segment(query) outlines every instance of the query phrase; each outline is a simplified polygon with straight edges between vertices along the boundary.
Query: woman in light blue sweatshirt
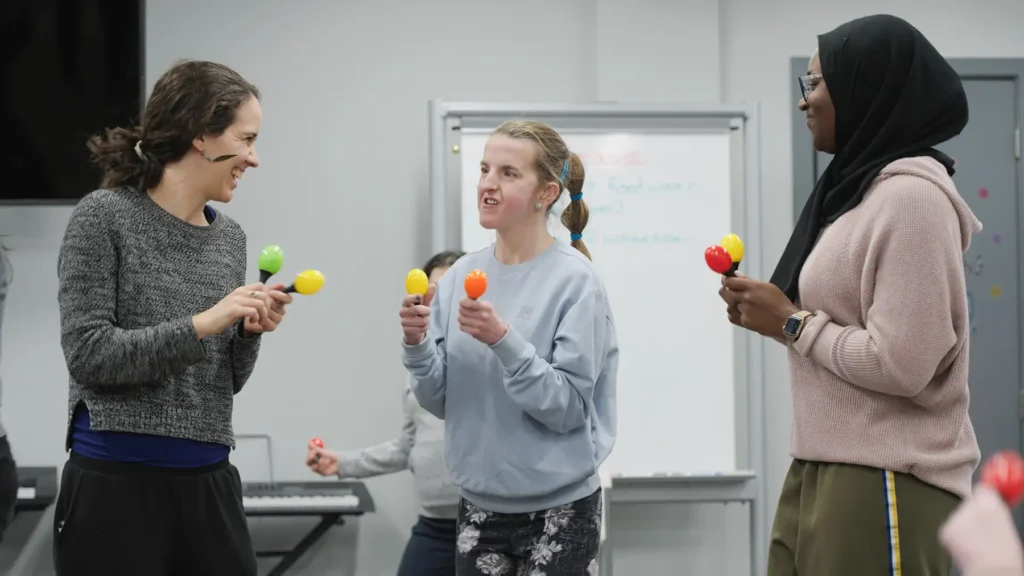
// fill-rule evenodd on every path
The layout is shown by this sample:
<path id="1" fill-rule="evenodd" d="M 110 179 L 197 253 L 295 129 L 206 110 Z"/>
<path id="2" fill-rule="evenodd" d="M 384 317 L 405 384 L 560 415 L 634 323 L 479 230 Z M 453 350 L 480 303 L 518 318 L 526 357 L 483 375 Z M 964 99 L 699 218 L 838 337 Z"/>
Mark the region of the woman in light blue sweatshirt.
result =
<path id="1" fill-rule="evenodd" d="M 340 453 L 318 446 L 312 441 L 308 444 L 306 463 L 311 470 L 323 476 L 336 476 L 340 479 L 373 477 L 409 469 L 414 476 L 420 510 L 420 515 L 405 549 L 396 576 L 452 576 L 455 572 L 455 553 L 456 521 L 459 499 L 458 490 L 450 483 L 444 462 L 444 423 L 421 407 L 408 387 L 403 394 L 403 428 L 399 438 L 358 450 Z M 431 283 L 437 283 L 453 263 L 465 254 L 459 251 L 445 251 L 432 256 L 423 269 Z"/>
<path id="2" fill-rule="evenodd" d="M 481 165 L 477 204 L 482 227 L 497 231 L 496 244 L 462 257 L 427 295 L 406 297 L 400 312 L 404 335 L 403 361 L 413 378 L 412 390 L 422 407 L 446 421 L 446 462 L 452 482 L 460 488 L 456 570 L 458 576 L 540 574 L 547 576 L 579 576 L 596 573 L 602 509 L 598 468 L 611 451 L 615 437 L 615 387 L 619 355 L 614 323 L 605 288 L 592 265 L 581 235 L 589 216 L 582 195 L 585 168 L 553 129 L 537 122 L 513 121 L 502 124 L 488 140 Z M 572 199 L 561 218 L 571 234 L 572 248 L 549 235 L 546 216 L 565 189 Z M 467 273 L 476 268 L 486 273 L 490 284 L 479 301 L 467 297 L 462 284 Z"/>

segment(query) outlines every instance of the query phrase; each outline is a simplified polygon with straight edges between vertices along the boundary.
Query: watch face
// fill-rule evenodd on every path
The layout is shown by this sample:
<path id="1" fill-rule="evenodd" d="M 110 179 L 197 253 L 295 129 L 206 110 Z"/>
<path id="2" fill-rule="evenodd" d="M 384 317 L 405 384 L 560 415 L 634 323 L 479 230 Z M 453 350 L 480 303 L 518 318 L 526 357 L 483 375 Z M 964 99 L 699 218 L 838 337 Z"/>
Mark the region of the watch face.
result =
<path id="1" fill-rule="evenodd" d="M 801 319 L 790 317 L 784 326 L 784 334 L 791 336 L 795 336 L 797 333 L 797 331 L 802 323 Z"/>

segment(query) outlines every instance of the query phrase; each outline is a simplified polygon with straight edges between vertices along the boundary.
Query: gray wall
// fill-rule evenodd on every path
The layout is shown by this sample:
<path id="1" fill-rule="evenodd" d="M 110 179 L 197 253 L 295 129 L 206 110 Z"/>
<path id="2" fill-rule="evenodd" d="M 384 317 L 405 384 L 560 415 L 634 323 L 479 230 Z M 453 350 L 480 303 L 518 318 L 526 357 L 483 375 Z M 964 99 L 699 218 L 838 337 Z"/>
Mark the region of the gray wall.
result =
<path id="1" fill-rule="evenodd" d="M 660 102 L 762 101 L 763 247 L 767 263 L 780 255 L 792 224 L 791 111 L 789 57 L 813 51 L 816 35 L 852 17 L 889 10 L 918 24 L 946 55 L 956 57 L 1024 57 L 1023 4 L 1016 0 L 952 1 L 866 0 L 862 2 L 775 0 L 521 0 L 513 5 L 491 0 L 304 1 L 289 4 L 267 0 L 150 0 L 147 15 L 147 87 L 177 57 L 199 57 L 222 61 L 251 78 L 264 92 L 265 119 L 259 146 L 263 166 L 248 173 L 228 211 L 248 229 L 252 259 L 263 245 L 276 242 L 286 248 L 288 270 L 316 266 L 328 276 L 327 290 L 294 306 L 288 322 L 267 340 L 257 371 L 236 405 L 236 431 L 272 433 L 278 479 L 308 478 L 302 462 L 304 443 L 317 434 L 334 447 L 350 448 L 389 438 L 398 432 L 403 371 L 398 361 L 394 312 L 405 272 L 428 256 L 427 152 L 427 99 Z M 4 381 L 3 420 L 21 464 L 61 465 L 67 378 L 58 338 L 55 257 L 69 208 L 0 207 L 0 232 L 10 234 L 16 278 L 10 294 L 1 371 Z M 633 507 L 616 511 L 612 529 L 619 574 L 744 574 L 747 528 L 738 506 L 729 511 Z M 392 574 L 415 514 L 410 477 L 398 475 L 370 482 L 380 512 L 359 523 L 359 576 Z M 781 347 L 770 346 L 766 363 L 769 500 L 777 493 L 786 466 L 791 412 L 785 356 Z M 255 477 L 266 473 L 260 446 L 246 443 L 235 457 L 244 473 Z"/>

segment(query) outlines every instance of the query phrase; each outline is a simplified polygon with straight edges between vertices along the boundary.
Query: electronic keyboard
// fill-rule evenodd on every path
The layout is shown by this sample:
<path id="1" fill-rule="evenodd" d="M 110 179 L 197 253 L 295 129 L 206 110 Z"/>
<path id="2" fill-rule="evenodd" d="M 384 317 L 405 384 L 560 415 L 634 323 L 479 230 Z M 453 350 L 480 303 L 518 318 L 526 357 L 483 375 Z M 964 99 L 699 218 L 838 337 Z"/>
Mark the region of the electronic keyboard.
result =
<path id="1" fill-rule="evenodd" d="M 369 511 L 357 492 L 365 492 L 365 487 L 360 483 L 338 482 L 279 482 L 275 483 L 243 483 L 243 506 L 248 515 L 279 514 L 309 515 L 316 514 L 358 514 Z M 372 511 L 372 501 L 370 505 Z"/>
<path id="2" fill-rule="evenodd" d="M 15 508 L 20 511 L 43 510 L 57 499 L 58 492 L 56 467 L 18 467 L 17 472 L 19 481 Z"/>

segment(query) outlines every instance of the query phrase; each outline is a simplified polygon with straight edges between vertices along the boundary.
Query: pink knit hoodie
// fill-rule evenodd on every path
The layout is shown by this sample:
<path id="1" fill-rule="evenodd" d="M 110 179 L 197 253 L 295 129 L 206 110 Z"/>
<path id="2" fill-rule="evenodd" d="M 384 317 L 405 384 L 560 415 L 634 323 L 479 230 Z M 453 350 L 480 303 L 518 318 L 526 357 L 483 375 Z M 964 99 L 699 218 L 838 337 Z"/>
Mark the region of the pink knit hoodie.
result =
<path id="1" fill-rule="evenodd" d="M 823 231 L 800 276 L 800 307 L 816 313 L 807 323 L 799 340 L 789 348 L 794 414 L 790 453 L 797 459 L 858 464 L 912 474 L 927 483 L 964 497 L 970 494 L 972 475 L 981 457 L 969 414 L 969 320 L 962 256 L 981 224 L 961 197 L 941 164 L 926 156 L 897 160 L 884 168 L 859 205 Z"/>

